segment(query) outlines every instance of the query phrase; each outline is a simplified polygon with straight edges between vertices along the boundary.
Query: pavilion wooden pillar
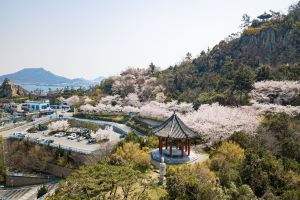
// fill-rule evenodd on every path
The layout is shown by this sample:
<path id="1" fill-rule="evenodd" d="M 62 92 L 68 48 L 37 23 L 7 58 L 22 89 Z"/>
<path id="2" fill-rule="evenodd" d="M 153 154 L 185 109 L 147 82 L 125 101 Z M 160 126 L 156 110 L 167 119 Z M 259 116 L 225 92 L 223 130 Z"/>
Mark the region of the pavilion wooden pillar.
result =
<path id="1" fill-rule="evenodd" d="M 184 157 L 184 141 L 181 141 L 181 156 Z"/>
<path id="2" fill-rule="evenodd" d="M 163 142 L 161 138 L 159 138 L 159 150 L 161 156 L 162 154 L 162 150 Z"/>
<path id="3" fill-rule="evenodd" d="M 188 139 L 186 139 L 185 142 L 185 152 L 187 152 L 188 144 Z"/>
<path id="4" fill-rule="evenodd" d="M 159 152 L 160 152 L 161 142 L 160 138 L 157 139 L 159 139 L 158 144 L 159 148 Z"/>
<path id="5" fill-rule="evenodd" d="M 168 147 L 168 138 L 166 138 L 165 141 L 165 149 L 169 148 Z"/>
<path id="6" fill-rule="evenodd" d="M 170 157 L 172 157 L 172 141 L 171 139 L 169 149 L 170 153 Z"/>
<path id="7" fill-rule="evenodd" d="M 191 144 L 190 140 L 188 140 L 188 157 L 190 154 L 190 144 Z"/>

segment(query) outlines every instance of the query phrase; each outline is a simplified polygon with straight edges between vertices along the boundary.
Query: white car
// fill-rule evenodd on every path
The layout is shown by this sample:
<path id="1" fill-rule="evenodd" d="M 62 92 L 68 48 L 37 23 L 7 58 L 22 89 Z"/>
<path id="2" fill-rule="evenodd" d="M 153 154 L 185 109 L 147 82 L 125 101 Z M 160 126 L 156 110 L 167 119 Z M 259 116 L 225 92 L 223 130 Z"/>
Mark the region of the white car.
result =
<path id="1" fill-rule="evenodd" d="M 66 138 L 69 139 L 73 140 L 78 138 L 79 137 L 75 134 L 77 133 L 73 133 Z"/>
<path id="2" fill-rule="evenodd" d="M 56 137 L 64 137 L 66 134 L 63 132 L 59 132 L 53 135 Z"/>
<path id="3" fill-rule="evenodd" d="M 83 136 L 77 138 L 77 142 L 83 141 L 85 138 L 86 137 L 81 137 Z"/>
<path id="4" fill-rule="evenodd" d="M 41 144 L 44 143 L 45 139 L 41 138 L 38 138 L 36 141 Z"/>
<path id="5" fill-rule="evenodd" d="M 10 135 L 14 136 L 12 137 L 23 138 L 27 137 L 27 135 L 20 132 L 14 132 L 14 133 Z"/>
<path id="6" fill-rule="evenodd" d="M 15 132 L 10 135 L 16 136 L 21 135 L 23 134 L 20 132 Z"/>

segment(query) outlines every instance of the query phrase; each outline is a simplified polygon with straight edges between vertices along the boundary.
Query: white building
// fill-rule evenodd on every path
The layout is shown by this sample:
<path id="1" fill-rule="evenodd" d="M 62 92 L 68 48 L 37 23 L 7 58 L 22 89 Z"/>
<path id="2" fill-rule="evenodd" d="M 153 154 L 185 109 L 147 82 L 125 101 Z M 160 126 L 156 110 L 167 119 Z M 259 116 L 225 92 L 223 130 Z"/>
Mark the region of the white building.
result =
<path id="1" fill-rule="evenodd" d="M 30 111 L 35 111 L 46 112 L 50 112 L 53 110 L 50 108 L 50 104 L 49 100 L 43 100 L 41 101 L 27 101 L 22 105 L 23 109 L 28 109 Z"/>

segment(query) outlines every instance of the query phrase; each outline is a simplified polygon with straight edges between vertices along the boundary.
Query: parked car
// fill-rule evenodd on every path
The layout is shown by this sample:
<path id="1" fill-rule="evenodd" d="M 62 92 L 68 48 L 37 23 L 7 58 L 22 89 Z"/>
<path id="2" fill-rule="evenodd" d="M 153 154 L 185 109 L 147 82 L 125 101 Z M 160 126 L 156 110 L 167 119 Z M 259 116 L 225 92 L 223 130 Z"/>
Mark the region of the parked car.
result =
<path id="1" fill-rule="evenodd" d="M 90 133 L 90 130 L 86 128 L 84 128 L 81 130 L 81 134 L 86 134 Z"/>
<path id="2" fill-rule="evenodd" d="M 27 135 L 20 132 L 15 132 L 11 134 L 13 137 L 19 138 L 23 138 L 27 137 Z"/>
<path id="3" fill-rule="evenodd" d="M 83 136 L 77 138 L 77 142 L 79 142 L 85 139 L 85 137 L 81 137 Z"/>
<path id="4" fill-rule="evenodd" d="M 75 134 L 77 133 L 73 133 L 66 138 L 69 139 L 73 140 L 78 138 L 79 137 Z"/>
<path id="5" fill-rule="evenodd" d="M 55 134 L 54 133 L 54 137 L 64 137 L 66 134 L 63 132 L 59 132 Z"/>
<path id="6" fill-rule="evenodd" d="M 44 143 L 45 139 L 39 138 L 36 140 L 38 143 L 42 143 L 40 144 Z"/>
<path id="7" fill-rule="evenodd" d="M 10 135 L 16 136 L 21 135 L 23 134 L 20 132 L 15 132 Z"/>
<path id="8" fill-rule="evenodd" d="M 54 142 L 54 140 L 45 140 L 43 143 L 47 145 L 48 145 Z"/>
<path id="9" fill-rule="evenodd" d="M 88 138 L 87 144 L 92 144 L 96 142 L 96 139 L 92 138 L 90 138 L 89 140 Z"/>
<path id="10" fill-rule="evenodd" d="M 33 118 L 29 118 L 28 117 L 27 122 L 32 122 L 36 120 Z"/>
<path id="11" fill-rule="evenodd" d="M 48 127 L 47 126 L 43 124 L 39 124 L 38 127 L 39 132 L 40 131 L 44 131 L 48 129 Z"/>
<path id="12" fill-rule="evenodd" d="M 125 138 L 125 134 L 121 134 L 119 137 L 120 139 Z"/>

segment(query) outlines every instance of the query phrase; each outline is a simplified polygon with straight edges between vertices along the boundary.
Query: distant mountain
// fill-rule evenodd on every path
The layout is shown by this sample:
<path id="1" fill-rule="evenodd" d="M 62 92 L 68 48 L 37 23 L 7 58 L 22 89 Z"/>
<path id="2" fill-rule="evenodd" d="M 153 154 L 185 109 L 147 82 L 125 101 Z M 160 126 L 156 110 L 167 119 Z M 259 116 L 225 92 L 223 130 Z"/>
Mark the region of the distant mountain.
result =
<path id="1" fill-rule="evenodd" d="M 46 84 L 48 85 L 66 83 L 70 81 L 70 79 L 60 76 L 56 75 L 51 72 L 46 70 L 43 68 L 26 68 L 14 73 L 0 76 L 0 81 L 2 81 L 6 78 L 7 78 L 13 81 L 17 84 L 38 84 L 42 85 Z"/>
<path id="2" fill-rule="evenodd" d="M 0 76 L 0 82 L 5 80 L 7 78 L 11 80 L 15 83 L 23 86 L 31 90 L 42 87 L 47 88 L 48 86 L 60 88 L 65 87 L 88 87 L 92 85 L 94 85 L 99 82 L 95 80 L 91 81 L 81 78 L 70 79 L 65 77 L 56 75 L 51 72 L 46 70 L 43 68 L 26 68 L 14 73 Z M 103 79 L 103 77 L 99 77 L 97 80 L 101 78 Z"/>
<path id="3" fill-rule="evenodd" d="M 93 83 L 98 84 L 103 80 L 106 78 L 102 76 L 99 76 L 99 77 L 92 80 Z"/>
<path id="4" fill-rule="evenodd" d="M 7 77 L 0 86 L 0 98 L 9 98 L 20 97 L 24 97 L 28 95 L 28 91 L 27 91 L 20 86 L 18 85 L 14 85 L 14 83 L 10 80 Z"/>

